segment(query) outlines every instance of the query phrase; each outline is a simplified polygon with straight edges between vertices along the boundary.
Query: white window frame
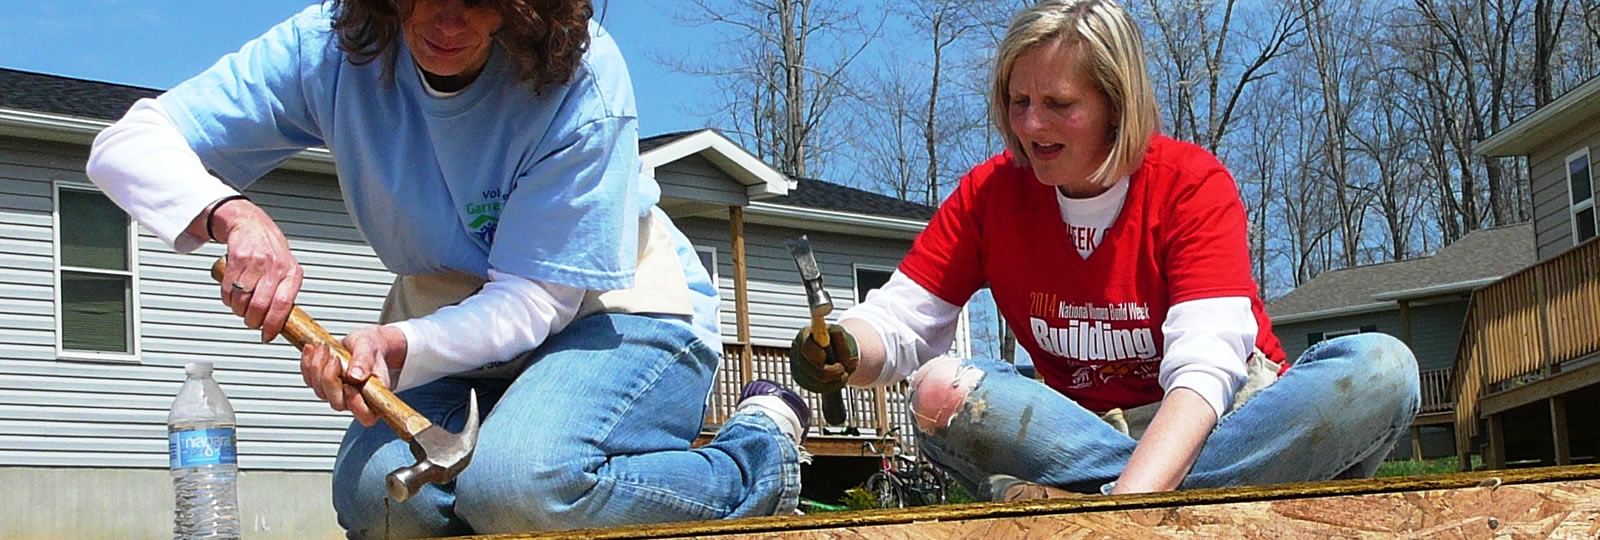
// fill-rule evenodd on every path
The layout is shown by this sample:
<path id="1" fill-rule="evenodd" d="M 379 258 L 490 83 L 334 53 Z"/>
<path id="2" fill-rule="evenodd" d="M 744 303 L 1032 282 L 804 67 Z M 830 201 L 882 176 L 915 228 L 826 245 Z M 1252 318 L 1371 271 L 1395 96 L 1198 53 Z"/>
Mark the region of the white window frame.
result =
<path id="1" fill-rule="evenodd" d="M 1369 324 L 1356 327 L 1317 333 L 1312 334 L 1320 334 L 1320 339 L 1315 343 L 1308 343 L 1308 347 L 1312 345 L 1333 339 L 1366 333 L 1376 333 L 1380 331 L 1376 324 Z"/>
<path id="2" fill-rule="evenodd" d="M 1585 147 L 1567 156 L 1563 162 L 1563 172 L 1564 186 L 1569 195 L 1569 224 L 1571 228 L 1571 236 L 1574 247 L 1587 239 L 1579 239 L 1578 213 L 1587 209 L 1595 209 L 1596 198 L 1600 198 L 1600 190 L 1596 190 L 1596 181 L 1594 163 L 1591 158 L 1589 149 Z M 1579 159 L 1585 160 L 1589 171 L 1589 182 L 1591 192 L 1588 199 L 1581 203 L 1576 202 L 1576 195 L 1573 191 L 1571 171 L 1572 164 Z M 1596 223 L 1597 237 L 1600 237 L 1600 209 L 1594 210 Z"/>
<path id="3" fill-rule="evenodd" d="M 950 354 L 963 358 L 972 358 L 972 350 L 969 312 L 967 305 L 962 305 L 957 321 L 956 336 L 952 343 Z M 864 270 L 887 272 L 891 277 L 897 269 L 893 267 L 889 267 L 867 264 L 853 263 L 851 288 L 857 305 L 866 299 L 861 295 L 859 285 L 859 271 Z"/>
<path id="4" fill-rule="evenodd" d="M 67 190 L 101 193 L 91 182 L 57 179 L 52 181 L 51 197 L 52 201 L 52 246 L 54 331 L 54 342 L 56 357 L 61 360 L 68 360 L 111 363 L 138 363 L 142 352 L 141 325 L 138 234 L 138 227 L 130 217 L 127 230 L 128 270 L 121 271 L 96 268 L 66 267 L 62 265 L 61 212 L 61 190 Z M 128 333 L 131 353 L 116 353 L 65 349 L 63 339 L 63 323 L 62 274 L 63 270 L 70 271 L 129 277 L 128 302 Z"/>
<path id="5" fill-rule="evenodd" d="M 718 271 L 718 264 L 717 249 L 714 247 L 694 246 L 697 256 L 702 253 L 709 254 L 711 263 L 706 270 L 714 290 L 718 292 L 719 301 L 717 305 L 716 321 L 720 330 L 722 324 L 723 304 Z"/>
<path id="6" fill-rule="evenodd" d="M 860 281 L 860 271 L 864 270 L 882 272 L 889 274 L 891 278 L 896 268 L 868 264 L 852 263 L 852 278 L 851 287 L 855 302 L 858 304 L 865 300 L 865 295 L 861 293 L 859 285 Z"/>

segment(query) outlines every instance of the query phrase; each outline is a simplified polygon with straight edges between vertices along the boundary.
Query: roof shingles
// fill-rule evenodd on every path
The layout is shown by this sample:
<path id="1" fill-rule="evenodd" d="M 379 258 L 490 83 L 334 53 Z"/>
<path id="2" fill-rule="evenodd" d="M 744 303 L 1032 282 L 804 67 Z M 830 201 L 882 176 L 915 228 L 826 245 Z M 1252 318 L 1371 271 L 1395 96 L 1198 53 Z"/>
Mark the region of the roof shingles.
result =
<path id="1" fill-rule="evenodd" d="M 1282 317 L 1376 303 L 1373 297 L 1381 294 L 1504 276 L 1522 269 L 1536 262 L 1532 223 L 1523 223 L 1472 232 L 1431 256 L 1401 261 L 1359 266 L 1325 272 L 1267 305 L 1271 317 Z"/>
<path id="2" fill-rule="evenodd" d="M 47 74 L 0 68 L 0 107 L 91 119 L 111 121 L 122 117 L 136 100 L 157 97 L 162 91 L 153 89 L 73 78 Z"/>

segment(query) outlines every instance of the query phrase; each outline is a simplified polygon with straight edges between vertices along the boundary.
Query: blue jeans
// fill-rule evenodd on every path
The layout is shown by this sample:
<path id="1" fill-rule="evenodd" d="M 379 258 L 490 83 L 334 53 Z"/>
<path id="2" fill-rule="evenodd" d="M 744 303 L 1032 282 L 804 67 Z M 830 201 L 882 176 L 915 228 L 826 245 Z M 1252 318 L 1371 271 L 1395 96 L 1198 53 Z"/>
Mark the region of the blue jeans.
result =
<path id="1" fill-rule="evenodd" d="M 1269 484 L 1371 476 L 1413 420 L 1420 405 L 1418 372 L 1413 354 L 1401 341 L 1387 335 L 1371 333 L 1332 339 L 1310 347 L 1284 375 L 1244 404 L 1220 418 L 1180 489 Z M 965 486 L 974 490 L 991 474 L 999 473 L 1082 493 L 1106 493 L 1127 464 L 1137 442 L 1045 384 L 1019 375 L 1011 365 L 993 361 L 972 361 L 968 365 L 983 371 L 983 376 L 947 426 L 930 434 L 919 430 L 919 444 L 928 458 L 952 471 Z"/>
<path id="2" fill-rule="evenodd" d="M 797 446 L 767 417 L 758 413 L 735 414 L 706 447 L 689 448 L 701 427 L 705 400 L 720 356 L 680 322 L 626 314 L 595 314 L 576 321 L 533 352 L 525 369 L 512 380 L 481 378 L 446 378 L 399 394 L 412 408 L 453 432 L 464 427 L 469 389 L 477 389 L 481 410 L 486 410 L 472 462 L 453 483 L 427 486 L 403 504 L 386 500 L 384 475 L 415 461 L 406 444 L 382 423 L 369 429 L 353 422 L 343 441 L 334 466 L 333 499 L 339 522 L 350 538 L 395 538 L 536 531 L 791 513 L 798 501 L 799 473 Z"/>

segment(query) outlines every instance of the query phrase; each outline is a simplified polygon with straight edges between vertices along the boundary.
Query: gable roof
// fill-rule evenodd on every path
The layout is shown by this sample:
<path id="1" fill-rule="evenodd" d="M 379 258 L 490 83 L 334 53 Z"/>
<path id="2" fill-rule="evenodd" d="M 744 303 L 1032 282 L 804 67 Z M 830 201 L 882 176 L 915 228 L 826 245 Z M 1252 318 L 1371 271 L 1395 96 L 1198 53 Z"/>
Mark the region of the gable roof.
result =
<path id="1" fill-rule="evenodd" d="M 767 203 L 796 207 L 820 209 L 926 221 L 932 217 L 937 208 L 888 196 L 865 190 L 814 179 L 797 178 L 794 188 L 787 195 L 765 199 Z"/>
<path id="2" fill-rule="evenodd" d="M 1474 154 L 1492 157 L 1506 157 L 1527 155 L 1544 143 L 1571 128 L 1585 122 L 1593 122 L 1600 109 L 1600 76 L 1596 76 L 1492 135 L 1471 148 Z"/>
<path id="3" fill-rule="evenodd" d="M 162 93 L 160 90 L 40 73 L 0 68 L 0 107 L 81 118 L 112 121 L 121 117 L 138 99 L 155 97 Z"/>
<path id="4" fill-rule="evenodd" d="M 817 179 L 791 178 L 787 192 L 760 199 L 759 203 L 752 201 L 752 210 L 759 212 L 764 205 L 774 205 L 917 221 L 924 225 L 932 216 L 936 207 L 916 203 L 869 191 Z M 640 138 L 639 147 L 641 155 L 656 155 L 686 141 L 704 137 L 707 132 L 724 141 L 732 142 L 717 129 L 708 129 L 681 131 Z M 669 161 L 682 156 L 662 154 Z M 771 168 L 760 162 L 761 168 Z"/>
<path id="5" fill-rule="evenodd" d="M 678 131 L 655 135 L 648 137 L 641 138 L 639 142 L 639 150 L 641 154 L 692 135 L 701 131 L 709 130 L 714 131 L 720 134 L 720 131 L 713 128 L 706 128 L 707 129 Z"/>
<path id="6" fill-rule="evenodd" d="M 1397 301 L 1468 292 L 1535 263 L 1536 259 L 1533 224 L 1523 223 L 1472 232 L 1428 257 L 1353 267 L 1325 272 L 1266 306 L 1275 325 L 1333 316 L 1354 314 L 1396 308 Z"/>
<path id="7" fill-rule="evenodd" d="M 714 129 L 702 129 L 646 138 L 639 141 L 639 156 L 644 174 L 653 176 L 656 168 L 692 155 L 702 156 L 745 187 L 745 196 L 755 199 L 785 194 L 792 186 L 787 177 Z"/>

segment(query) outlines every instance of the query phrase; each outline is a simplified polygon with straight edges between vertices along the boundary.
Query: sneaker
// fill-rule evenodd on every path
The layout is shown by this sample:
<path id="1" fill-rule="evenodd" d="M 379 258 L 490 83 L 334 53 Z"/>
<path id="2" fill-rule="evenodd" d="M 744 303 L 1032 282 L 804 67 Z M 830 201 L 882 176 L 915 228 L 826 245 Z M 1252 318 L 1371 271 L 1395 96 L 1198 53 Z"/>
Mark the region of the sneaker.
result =
<path id="1" fill-rule="evenodd" d="M 1002 474 L 990 475 L 983 487 L 989 501 L 1015 501 L 1053 499 L 1081 498 L 1085 495 L 1058 488 L 1043 485 L 1023 480 L 1013 476 Z"/>
<path id="2" fill-rule="evenodd" d="M 797 438 L 803 440 L 810 427 L 812 412 L 802 397 L 793 391 L 775 382 L 765 379 L 752 381 L 746 385 L 740 396 L 741 403 L 753 397 L 762 396 L 770 396 L 778 398 L 792 412 L 799 422 L 799 434 Z"/>

